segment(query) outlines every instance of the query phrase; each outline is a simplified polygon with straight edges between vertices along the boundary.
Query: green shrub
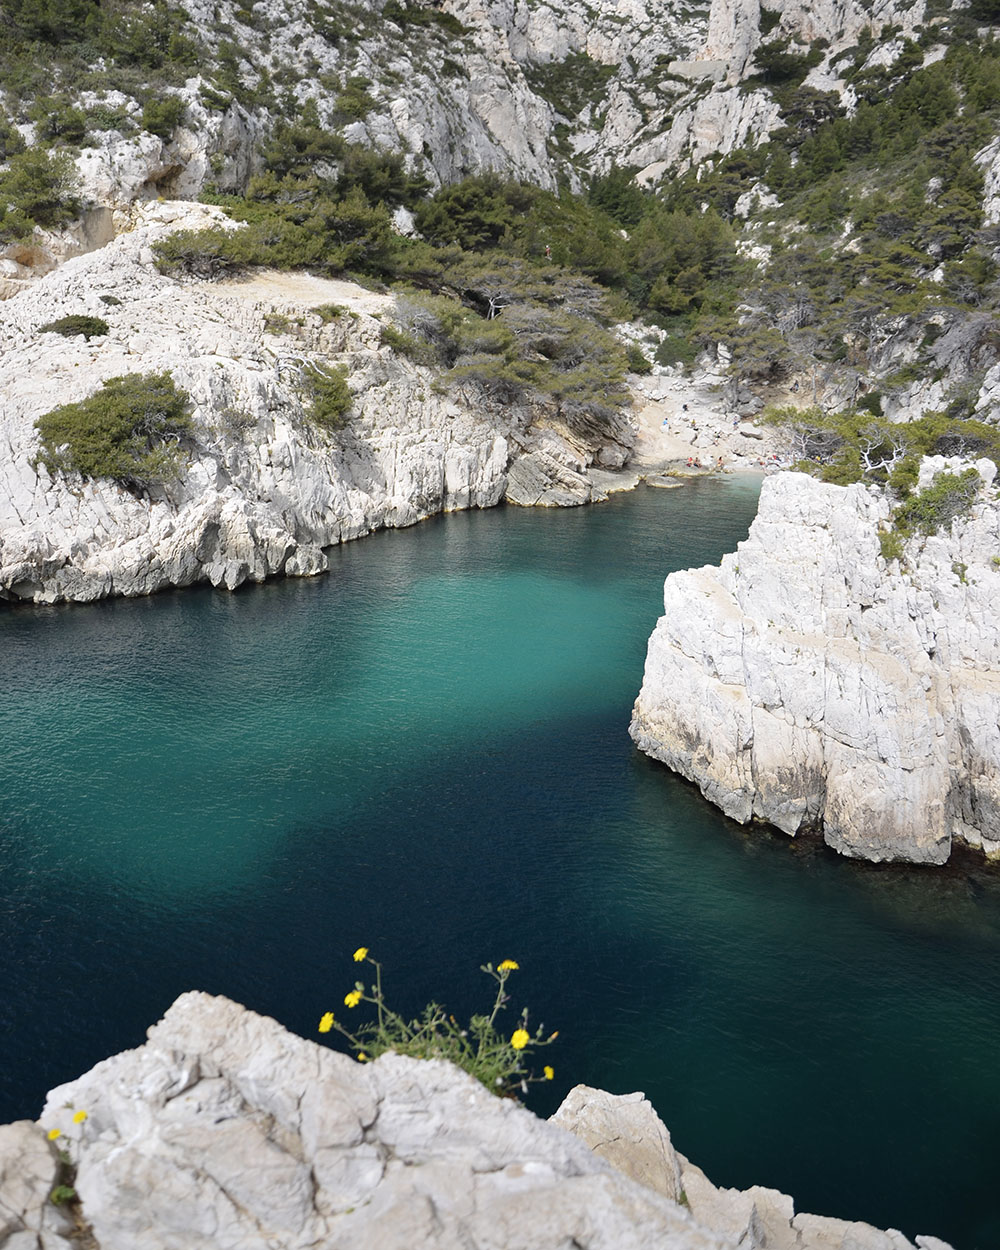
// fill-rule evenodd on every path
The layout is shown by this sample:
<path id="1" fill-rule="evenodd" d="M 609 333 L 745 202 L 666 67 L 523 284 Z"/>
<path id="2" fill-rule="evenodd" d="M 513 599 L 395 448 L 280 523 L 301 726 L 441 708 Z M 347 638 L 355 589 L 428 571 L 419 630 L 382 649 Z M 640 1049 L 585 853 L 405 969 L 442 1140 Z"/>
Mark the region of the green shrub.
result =
<path id="1" fill-rule="evenodd" d="M 4 112 L 0 108 L 0 162 L 5 162 L 12 156 L 24 151 L 25 143 L 20 133 L 12 124 Z"/>
<path id="2" fill-rule="evenodd" d="M 54 321 L 45 324 L 39 327 L 38 333 L 54 332 L 67 337 L 82 335 L 88 340 L 92 337 L 107 334 L 109 327 L 107 322 L 100 318 L 82 314 L 71 314 Z"/>
<path id="3" fill-rule="evenodd" d="M 881 556 L 888 562 L 895 560 L 902 560 L 904 552 L 902 536 L 894 529 L 880 529 L 878 535 Z"/>
<path id="4" fill-rule="evenodd" d="M 52 474 L 76 472 L 88 478 L 110 478 L 130 488 L 147 488 L 151 483 L 177 478 L 180 468 L 179 440 L 191 430 L 189 396 L 176 387 L 169 373 L 128 375 L 107 380 L 100 390 L 80 402 L 60 405 L 34 422 L 42 440 L 38 459 Z"/>
<path id="5" fill-rule="evenodd" d="M 317 314 L 324 325 L 340 318 L 347 310 L 345 306 L 331 303 L 313 307 L 311 311 Z"/>
<path id="6" fill-rule="evenodd" d="M 112 106 L 105 104 L 96 104 L 85 113 L 87 132 L 92 133 L 114 131 L 129 133 L 134 129 L 129 112 L 124 106 Z"/>
<path id="7" fill-rule="evenodd" d="M 552 61 L 525 68 L 525 76 L 531 89 L 550 103 L 557 112 L 567 118 L 576 118 L 589 104 L 598 105 L 604 101 L 608 85 L 615 73 L 615 65 L 598 63 L 585 52 L 569 54 L 563 61 Z"/>
<path id="8" fill-rule="evenodd" d="M 142 129 L 168 142 L 180 124 L 185 114 L 185 102 L 176 96 L 167 95 L 160 97 L 150 97 L 143 106 L 141 121 Z"/>
<path id="9" fill-rule="evenodd" d="M 10 25 L 16 37 L 32 42 L 57 43 L 77 41 L 95 28 L 98 20 L 99 9 L 97 0 L 4 0 L 4 19 Z"/>
<path id="10" fill-rule="evenodd" d="M 76 175 L 71 159 L 65 154 L 54 155 L 36 147 L 14 155 L 5 171 L 0 172 L 0 242 L 13 238 L 24 238 L 31 233 L 35 225 L 50 228 L 57 227 L 74 219 L 79 211 L 79 201 L 75 195 Z"/>
<path id="11" fill-rule="evenodd" d="M 628 368 L 632 373 L 640 375 L 649 375 L 652 370 L 652 364 L 639 345 L 633 342 L 629 342 L 626 347 L 626 355 Z"/>
<path id="12" fill-rule="evenodd" d="M 155 243 L 153 248 L 159 272 L 176 276 L 183 275 L 205 280 L 214 280 L 240 275 L 253 261 L 253 250 L 244 239 L 235 237 L 245 232 L 231 232 L 218 229 L 206 229 L 178 231 Z"/>
<path id="13" fill-rule="evenodd" d="M 354 399 L 347 381 L 347 368 L 341 365 L 330 367 L 314 365 L 304 369 L 303 377 L 307 403 L 306 413 L 311 420 L 328 431 L 339 431 L 347 425 L 347 415 Z"/>
<path id="14" fill-rule="evenodd" d="M 334 115 L 340 122 L 351 122 L 363 119 L 374 108 L 375 100 L 367 90 L 372 84 L 370 79 L 358 76 L 350 78 L 343 89 L 337 95 L 334 102 Z"/>
<path id="15" fill-rule="evenodd" d="M 40 99 L 31 111 L 32 115 L 37 122 L 37 135 L 39 140 L 45 143 L 56 143 L 72 145 L 80 144 L 85 137 L 87 128 L 87 118 L 83 111 L 70 103 L 66 97 Z"/>
<path id="16" fill-rule="evenodd" d="M 440 363 L 437 351 L 432 343 L 417 335 L 392 325 L 382 325 L 380 332 L 380 340 L 382 344 L 389 347 L 398 354 L 404 356 L 418 364 L 428 366 Z"/>
<path id="17" fill-rule="evenodd" d="M 935 475 L 932 483 L 918 494 L 912 495 L 894 510 L 893 523 L 898 532 L 904 535 L 918 533 L 931 536 L 949 525 L 956 517 L 967 514 L 980 489 L 982 480 L 974 467 L 960 473 L 942 472 Z"/>

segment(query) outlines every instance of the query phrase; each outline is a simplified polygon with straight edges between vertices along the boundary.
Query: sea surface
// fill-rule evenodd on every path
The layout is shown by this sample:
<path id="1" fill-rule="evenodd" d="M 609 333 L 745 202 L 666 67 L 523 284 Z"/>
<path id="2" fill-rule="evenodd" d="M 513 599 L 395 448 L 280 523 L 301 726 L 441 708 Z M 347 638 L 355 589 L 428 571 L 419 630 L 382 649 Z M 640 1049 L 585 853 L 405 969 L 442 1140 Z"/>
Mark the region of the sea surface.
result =
<path id="1" fill-rule="evenodd" d="M 593 508 L 555 511 L 507 509 L 453 515 L 332 550 L 330 575 L 225 593 L 201 589 L 88 606 L 0 608 L 0 1118 L 37 1117 L 46 1089 L 133 1045 L 184 989 L 227 994 L 309 1038 L 356 980 L 351 951 L 364 944 L 382 961 L 389 1000 L 411 1012 L 433 997 L 463 1017 L 489 1000 L 483 961 L 516 958 L 511 1017 L 523 1004 L 560 1039 L 542 1054 L 556 1080 L 532 1090 L 530 1105 L 547 1115 L 575 1082 L 647 1093 L 684 1152 L 724 1186 L 773 1185 L 795 1196 L 798 1209 L 943 1236 L 962 1250 L 1000 1247 L 996 1151 L 1000 1136 L 1000 873 L 968 859 L 948 870 L 881 868 L 844 861 L 818 845 L 731 824 L 690 786 L 635 751 L 626 732 L 666 572 L 716 561 L 743 538 L 756 508 L 757 480 L 744 477 L 638 491 Z"/>

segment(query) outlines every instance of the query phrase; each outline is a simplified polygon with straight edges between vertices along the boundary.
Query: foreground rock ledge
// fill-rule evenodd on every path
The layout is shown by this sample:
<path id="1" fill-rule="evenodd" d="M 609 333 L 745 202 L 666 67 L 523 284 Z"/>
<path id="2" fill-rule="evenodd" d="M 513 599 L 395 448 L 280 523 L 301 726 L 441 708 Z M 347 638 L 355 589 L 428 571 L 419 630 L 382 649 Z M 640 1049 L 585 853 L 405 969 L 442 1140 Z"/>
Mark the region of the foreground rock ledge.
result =
<path id="1" fill-rule="evenodd" d="M 792 1199 L 771 1189 L 719 1190 L 672 1148 L 669 1134 L 641 1093 L 620 1097 L 578 1086 L 550 1122 L 540 1120 L 516 1103 L 500 1100 L 450 1064 L 388 1055 L 367 1066 L 296 1035 L 224 998 L 189 992 L 177 1000 L 143 1046 L 105 1060 L 82 1078 L 51 1091 L 39 1125 L 26 1121 L 0 1128 L 0 1246 L 5 1250 L 64 1250 L 71 1244 L 105 1250 L 502 1250 L 546 1250 L 574 1246 L 590 1250 L 754 1250 L 916 1250 L 902 1234 L 861 1224 L 794 1213 Z M 61 1129 L 60 1144 L 77 1164 L 78 1222 L 47 1200 L 57 1180 L 58 1160 L 46 1133 Z M 917 1237 L 919 1250 L 951 1250 L 934 1237 Z"/>
<path id="2" fill-rule="evenodd" d="M 1000 851 L 1000 519 L 990 461 L 978 461 L 983 487 L 970 517 L 955 520 L 947 533 L 907 542 L 905 565 L 882 559 L 877 530 L 888 518 L 891 504 L 880 491 L 823 484 L 805 475 L 787 472 L 765 481 L 750 537 L 716 567 L 677 572 L 665 580 L 664 611 L 649 642 L 644 678 L 629 731 L 641 749 L 698 784 L 704 795 L 737 822 L 761 819 L 792 835 L 801 829 L 820 829 L 827 844 L 849 857 L 937 864 L 947 861 L 954 836 L 997 856 Z M 921 465 L 922 484 L 945 467 L 957 472 L 967 466 L 932 456 Z"/>

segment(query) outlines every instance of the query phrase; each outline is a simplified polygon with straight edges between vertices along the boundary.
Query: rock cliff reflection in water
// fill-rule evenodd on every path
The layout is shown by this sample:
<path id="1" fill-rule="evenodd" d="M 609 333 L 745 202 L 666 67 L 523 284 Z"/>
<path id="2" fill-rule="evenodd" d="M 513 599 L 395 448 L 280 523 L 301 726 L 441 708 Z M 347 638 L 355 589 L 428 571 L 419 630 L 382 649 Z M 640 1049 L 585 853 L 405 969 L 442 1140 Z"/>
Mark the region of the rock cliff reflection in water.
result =
<path id="1" fill-rule="evenodd" d="M 510 956 L 521 962 L 514 998 L 561 1032 L 552 1100 L 577 1081 L 648 1092 L 682 1149 L 722 1185 L 772 1184 L 794 1194 L 799 1208 L 949 1237 L 960 1250 L 1000 1245 L 991 1160 L 1000 1129 L 1000 1081 L 991 1055 L 1000 1022 L 1000 882 L 991 871 L 878 870 L 728 823 L 693 790 L 635 752 L 625 732 L 667 571 L 716 560 L 743 536 L 755 507 L 756 483 L 729 479 L 631 495 L 585 511 L 464 513 L 334 550 L 331 575 L 318 581 L 275 583 L 231 596 L 199 590 L 87 608 L 0 611 L 0 654 L 6 693 L 0 718 L 0 929 L 5 1017 L 0 1119 L 37 1115 L 44 1090 L 130 1044 L 187 987 L 225 993 L 307 1035 L 354 982 L 350 952 L 364 942 L 383 959 L 395 997 L 414 1010 L 433 995 L 466 1012 L 489 992 L 478 963 Z"/>

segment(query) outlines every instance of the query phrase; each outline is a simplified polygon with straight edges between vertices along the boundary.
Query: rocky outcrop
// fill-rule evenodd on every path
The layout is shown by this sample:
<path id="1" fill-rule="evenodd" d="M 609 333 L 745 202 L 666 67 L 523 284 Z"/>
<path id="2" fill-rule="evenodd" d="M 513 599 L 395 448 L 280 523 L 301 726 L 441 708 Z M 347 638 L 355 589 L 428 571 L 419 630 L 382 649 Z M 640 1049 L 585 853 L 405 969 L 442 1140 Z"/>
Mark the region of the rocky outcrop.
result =
<path id="1" fill-rule="evenodd" d="M 629 731 L 640 748 L 690 779 L 732 819 L 766 821 L 789 834 L 815 828 L 841 854 L 867 859 L 943 863 L 956 836 L 995 855 L 1000 853 L 1000 587 L 1000 514 L 990 461 L 979 461 L 984 486 L 970 514 L 935 536 L 908 539 L 902 564 L 880 555 L 879 528 L 887 521 L 891 505 L 883 493 L 860 485 L 838 488 L 799 474 L 782 474 L 765 481 L 758 514 L 747 540 L 720 565 L 672 574 L 665 583 L 664 612 L 650 639 L 645 674 Z M 957 465 L 938 457 L 923 461 L 921 483 L 927 485 L 936 471 Z"/>
<path id="2" fill-rule="evenodd" d="M 753 72 L 753 54 L 762 43 L 791 38 L 805 50 L 812 43 L 822 40 L 831 53 L 857 44 L 865 28 L 877 39 L 884 30 L 891 27 L 894 34 L 913 36 L 924 19 L 925 7 L 923 2 L 912 3 L 907 0 L 876 0 L 872 3 L 861 0 L 824 0 L 820 3 L 809 3 L 802 0 L 777 0 L 764 6 L 757 0 L 712 0 L 704 57 L 725 62 L 728 67 L 728 81 L 738 82 Z M 762 9 L 766 9 L 773 22 L 765 35 L 761 30 Z"/>
<path id="3" fill-rule="evenodd" d="M 81 1078 L 51 1091 L 38 1126 L 26 1121 L 0 1128 L 0 1246 L 5 1250 L 63 1250 L 83 1244 L 93 1250 L 355 1250 L 454 1250 L 545 1250 L 564 1245 L 610 1250 L 915 1250 L 902 1234 L 858 1223 L 794 1214 L 793 1200 L 772 1190 L 719 1190 L 671 1147 L 669 1134 L 642 1095 L 615 1096 L 578 1086 L 551 1122 L 541 1121 L 518 1104 L 497 1098 L 468 1076 L 444 1061 L 421 1061 L 389 1053 L 366 1065 L 299 1037 L 226 999 L 190 992 L 178 999 L 141 1047 L 106 1060 Z M 73 1185 L 79 1200 L 57 1208 L 48 1199 L 59 1180 Z M 935 1238 L 917 1237 L 920 1250 L 950 1250 Z"/>
<path id="4" fill-rule="evenodd" d="M 178 283 L 157 273 L 149 245 L 174 228 L 225 221 L 219 210 L 192 204 L 147 205 L 134 228 L 94 254 L 74 258 L 0 306 L 0 347 L 6 364 L 0 390 L 0 598 L 53 602 L 139 595 L 204 580 L 231 589 L 250 579 L 316 573 L 327 567 L 322 548 L 388 526 L 406 526 L 439 511 L 492 506 L 506 497 L 525 504 L 559 505 L 589 502 L 595 495 L 588 467 L 621 465 L 635 436 L 629 419 L 571 427 L 539 408 L 493 405 L 471 389 L 438 391 L 432 374 L 382 347 L 380 318 L 389 317 L 394 301 L 352 285 L 282 274 L 243 284 Z M 34 421 L 57 404 L 83 399 L 110 377 L 167 370 L 193 400 L 194 433 L 185 447 L 181 479 L 142 495 L 107 480 L 51 475 L 35 461 L 39 446 Z M 353 401 L 346 429 L 331 434 L 309 420 L 303 369 L 312 362 L 347 366 Z M 40 332 L 40 326 L 72 312 L 100 317 L 109 324 L 108 334 L 88 340 Z M 333 304 L 342 311 L 320 315 L 315 308 Z"/>
<path id="5" fill-rule="evenodd" d="M 273 82 L 295 80 L 295 99 L 316 101 L 323 123 L 353 142 L 397 153 L 435 185 L 492 169 L 548 189 L 617 166 L 635 165 L 653 178 L 667 168 L 764 139 L 779 123 L 778 108 L 767 91 L 752 91 L 745 100 L 733 89 L 755 73 L 754 54 L 762 42 L 788 38 L 801 52 L 817 41 L 826 49 L 810 83 L 844 91 L 836 54 L 857 44 L 863 28 L 914 37 L 924 17 L 924 3 L 882 0 L 872 6 L 852 0 L 810 5 L 798 0 L 775 0 L 767 15 L 778 24 L 763 35 L 760 0 L 721 0 L 681 7 L 666 0 L 599 0 L 585 7 L 568 0 L 451 0 L 428 8 L 398 4 L 387 17 L 381 0 L 352 8 L 349 32 L 308 0 L 264 1 L 249 9 L 235 0 L 187 4 L 190 36 L 201 45 L 200 74 L 168 89 L 184 106 L 183 122 L 167 140 L 143 130 L 140 102 L 119 91 L 82 93 L 81 107 L 110 109 L 123 116 L 122 128 L 93 135 L 76 159 L 83 195 L 109 207 L 158 197 L 194 198 L 205 188 L 241 193 L 260 164 L 262 147 L 278 118 L 296 107 L 274 98 Z M 368 107 L 338 112 L 336 85 L 363 78 Z M 229 67 L 225 92 L 213 76 L 212 63 L 225 43 Z M 246 91 L 232 94 L 233 49 L 240 50 L 235 66 Z"/>

